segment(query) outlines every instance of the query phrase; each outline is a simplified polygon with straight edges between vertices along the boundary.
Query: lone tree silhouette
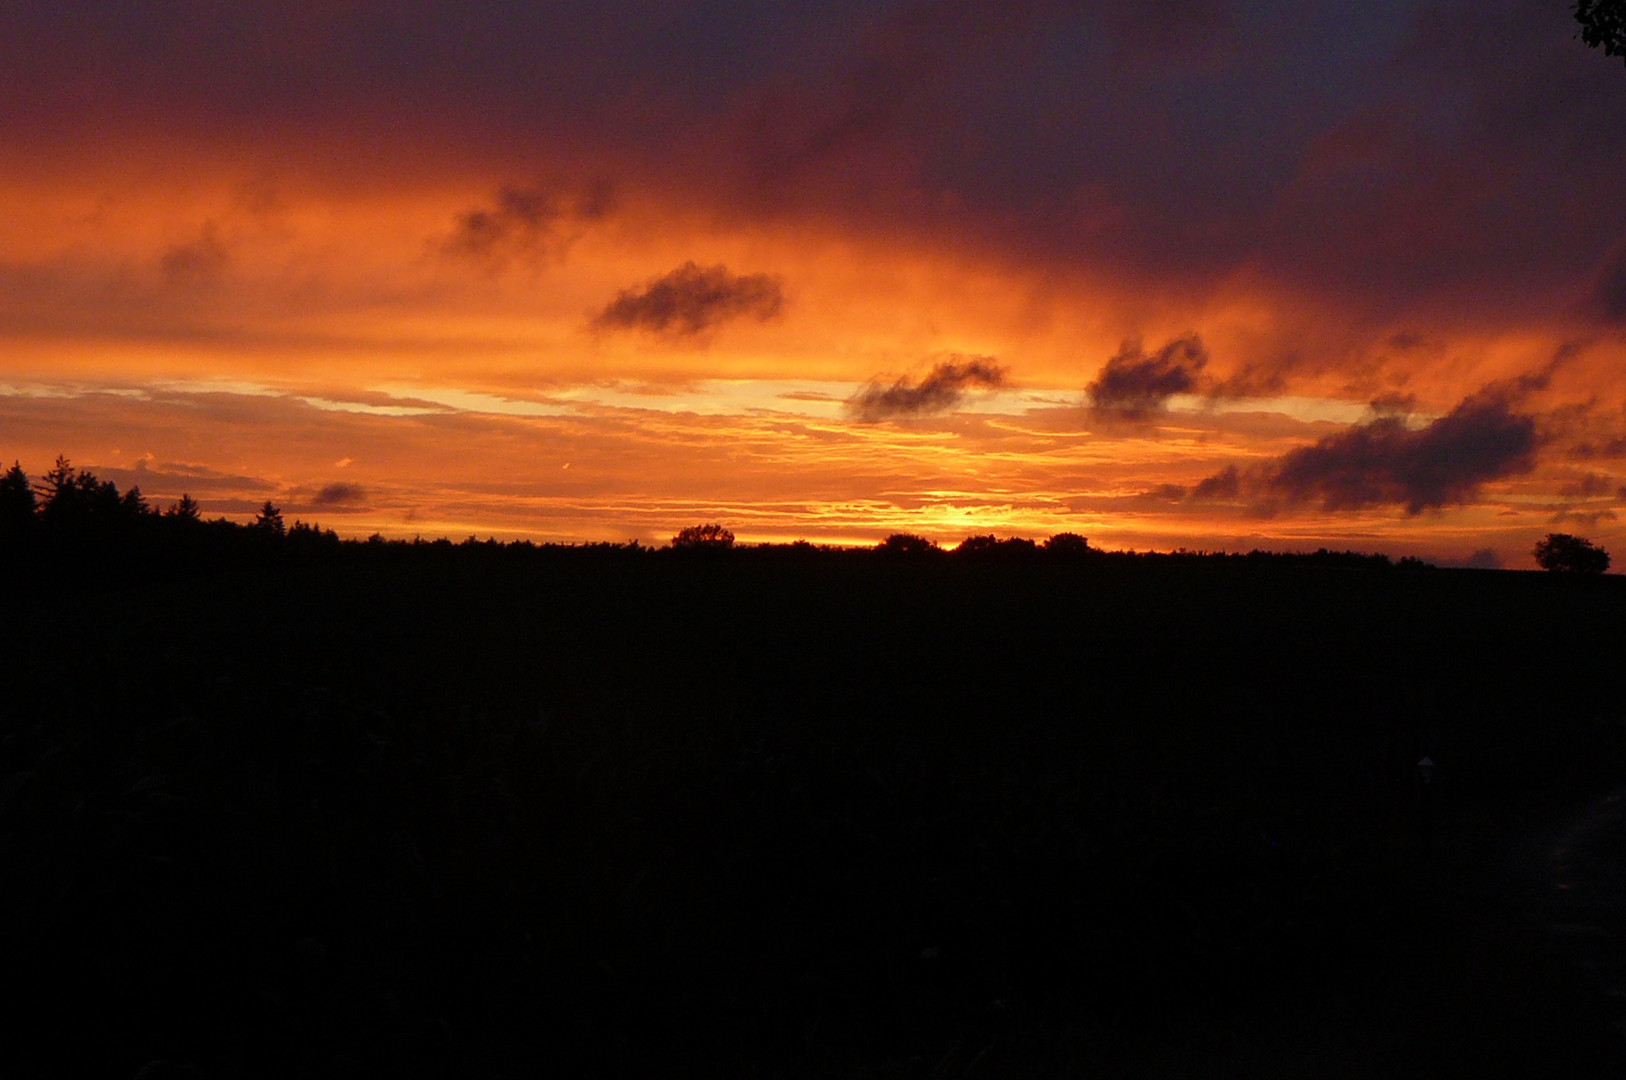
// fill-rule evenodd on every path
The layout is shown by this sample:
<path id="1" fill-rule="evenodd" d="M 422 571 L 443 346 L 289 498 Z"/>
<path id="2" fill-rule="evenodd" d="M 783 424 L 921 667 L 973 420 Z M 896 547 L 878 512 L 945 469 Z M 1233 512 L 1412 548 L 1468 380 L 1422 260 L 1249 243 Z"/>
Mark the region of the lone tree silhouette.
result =
<path id="1" fill-rule="evenodd" d="M 8 521 L 19 519 L 26 520 L 31 518 L 37 508 L 37 499 L 26 473 L 21 469 L 20 464 L 15 463 L 0 479 L 0 517 Z"/>
<path id="2" fill-rule="evenodd" d="M 1581 27 L 1580 37 L 1586 45 L 1596 48 L 1601 47 L 1607 56 L 1621 56 L 1626 59 L 1626 0 L 1577 0 L 1574 11 L 1575 18 Z"/>
<path id="3" fill-rule="evenodd" d="M 1552 533 L 1536 543 L 1533 554 L 1542 568 L 1551 572 L 1601 574 L 1609 568 L 1610 558 L 1606 551 L 1585 539 L 1568 534 Z"/>
<path id="4" fill-rule="evenodd" d="M 35 518 L 37 505 L 36 495 L 27 476 L 19 465 L 15 464 L 0 479 L 0 548 L 24 545 L 31 537 L 36 524 Z"/>
<path id="5" fill-rule="evenodd" d="M 716 522 L 682 528 L 673 538 L 671 544 L 674 549 L 694 551 L 720 551 L 732 548 L 735 538 L 731 531 Z"/>
<path id="6" fill-rule="evenodd" d="M 286 532 L 286 528 L 279 508 L 274 505 L 271 501 L 267 500 L 253 523 L 253 527 L 275 536 L 282 537 Z"/>

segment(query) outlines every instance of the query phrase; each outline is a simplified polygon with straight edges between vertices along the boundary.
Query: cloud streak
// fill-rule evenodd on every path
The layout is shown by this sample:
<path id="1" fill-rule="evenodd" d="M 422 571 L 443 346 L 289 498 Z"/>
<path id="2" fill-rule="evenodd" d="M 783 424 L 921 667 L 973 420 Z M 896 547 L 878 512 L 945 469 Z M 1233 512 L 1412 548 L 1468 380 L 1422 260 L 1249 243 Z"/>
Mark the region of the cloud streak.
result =
<path id="1" fill-rule="evenodd" d="M 766 274 L 732 274 L 724 264 L 703 267 L 691 260 L 640 288 L 624 290 L 593 319 L 593 327 L 604 330 L 637 330 L 670 337 L 694 337 L 724 322 L 745 318 L 764 323 L 778 317 L 785 303 L 780 279 Z"/>
<path id="2" fill-rule="evenodd" d="M 968 388 L 998 388 L 1006 383 L 1006 369 L 987 356 L 939 362 L 916 384 L 902 377 L 889 384 L 874 380 L 859 390 L 846 404 L 848 414 L 858 420 L 871 422 L 898 417 L 935 414 L 950 410 L 960 402 Z"/>

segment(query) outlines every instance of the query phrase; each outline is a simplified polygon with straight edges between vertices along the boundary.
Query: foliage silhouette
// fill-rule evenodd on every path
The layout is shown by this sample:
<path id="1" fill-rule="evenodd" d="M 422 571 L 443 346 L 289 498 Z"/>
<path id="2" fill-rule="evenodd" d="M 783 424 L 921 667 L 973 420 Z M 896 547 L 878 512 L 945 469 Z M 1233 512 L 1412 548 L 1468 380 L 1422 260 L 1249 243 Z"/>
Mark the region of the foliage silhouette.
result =
<path id="1" fill-rule="evenodd" d="M 672 538 L 671 545 L 673 549 L 690 552 L 717 552 L 729 550 L 734 546 L 735 538 L 731 531 L 716 523 L 708 523 L 683 528 Z"/>
<path id="2" fill-rule="evenodd" d="M 268 502 L 255 522 L 245 526 L 222 519 L 204 521 L 199 503 L 187 494 L 160 514 L 149 506 L 138 486 L 122 491 L 61 455 L 35 485 L 17 463 L 0 478 L 0 550 L 32 563 L 31 588 L 64 591 L 128 586 L 146 580 L 171 580 L 294 560 L 310 563 L 339 559 L 344 547 L 334 531 L 297 522 L 292 529 L 283 529 L 280 511 Z"/>
<path id="3" fill-rule="evenodd" d="M 187 493 L 183 493 L 182 498 L 164 512 L 166 517 L 177 519 L 183 522 L 196 522 L 201 520 L 201 509 L 198 503 Z"/>
<path id="4" fill-rule="evenodd" d="M 1536 543 L 1533 554 L 1538 564 L 1544 570 L 1561 573 L 1603 574 L 1610 566 L 1610 557 L 1606 551 L 1586 539 L 1563 533 L 1552 533 Z"/>
<path id="5" fill-rule="evenodd" d="M 280 509 L 267 499 L 253 523 L 254 528 L 268 534 L 280 537 L 285 535 L 286 529 Z"/>
<path id="6" fill-rule="evenodd" d="M 888 536 L 877 545 L 876 550 L 884 556 L 898 558 L 922 558 L 941 553 L 939 546 L 933 541 L 919 535 L 903 533 L 895 533 Z"/>
<path id="7" fill-rule="evenodd" d="M 1064 532 L 1053 535 L 1043 542 L 1042 547 L 1047 554 L 1068 557 L 1076 557 L 1092 553 L 1087 539 L 1079 534 L 1068 532 Z"/>
<path id="8" fill-rule="evenodd" d="M 1577 0 L 1574 11 L 1575 18 L 1581 27 L 1580 37 L 1584 43 L 1593 48 L 1602 48 L 1606 56 L 1626 56 L 1626 0 Z"/>
<path id="9" fill-rule="evenodd" d="M 19 464 L 15 463 L 0 479 L 0 546 L 11 547 L 20 547 L 31 540 L 37 503 L 35 493 L 26 475 Z"/>
<path id="10" fill-rule="evenodd" d="M 991 534 L 969 536 L 956 547 L 953 554 L 956 559 L 964 561 L 983 561 L 1021 559 L 1034 556 L 1038 550 L 1033 541 L 1018 537 L 1009 538 L 1003 541 Z"/>
<path id="11" fill-rule="evenodd" d="M 137 487 L 122 495 L 113 483 L 99 480 L 93 473 L 75 469 L 65 456 L 59 456 L 54 465 L 42 479 L 39 511 L 43 520 L 51 526 L 70 530 L 91 526 L 104 527 L 121 518 L 135 518 L 147 513 L 147 508 Z"/>

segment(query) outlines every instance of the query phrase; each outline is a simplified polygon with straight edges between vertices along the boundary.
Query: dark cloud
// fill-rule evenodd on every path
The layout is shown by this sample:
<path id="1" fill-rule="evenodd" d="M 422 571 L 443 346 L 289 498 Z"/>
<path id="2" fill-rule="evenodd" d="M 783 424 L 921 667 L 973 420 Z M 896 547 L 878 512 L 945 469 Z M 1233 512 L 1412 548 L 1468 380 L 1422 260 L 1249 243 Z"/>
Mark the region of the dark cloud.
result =
<path id="1" fill-rule="evenodd" d="M 311 506 L 333 508 L 353 506 L 366 502 L 367 493 L 362 487 L 349 483 L 339 482 L 323 486 L 311 499 Z"/>
<path id="2" fill-rule="evenodd" d="M 1610 477 L 1601 474 L 1588 472 L 1575 481 L 1561 486 L 1558 490 L 1559 497 L 1569 499 L 1588 499 L 1611 493 L 1615 486 Z"/>
<path id="3" fill-rule="evenodd" d="M 1610 460 L 1626 457 L 1626 434 L 1621 434 L 1621 427 L 1626 424 L 1626 411 L 1600 414 L 1594 407 L 1596 403 L 1589 401 L 1556 407 L 1547 416 L 1547 426 L 1568 443 L 1567 457 L 1577 461 Z"/>
<path id="4" fill-rule="evenodd" d="M 1375 416 L 1408 416 L 1416 409 L 1416 399 L 1415 395 L 1392 392 L 1380 395 L 1370 401 L 1369 406 Z"/>
<path id="5" fill-rule="evenodd" d="M 188 243 L 173 246 L 166 250 L 158 263 L 167 284 L 179 287 L 188 287 L 206 283 L 217 278 L 230 262 L 230 253 L 213 221 L 204 225 L 198 238 Z"/>
<path id="6" fill-rule="evenodd" d="M 1427 335 L 1416 331 L 1398 331 L 1386 338 L 1384 344 L 1389 348 L 1398 352 L 1410 352 L 1425 349 L 1439 349 L 1439 344 Z"/>
<path id="7" fill-rule="evenodd" d="M 1291 503 L 1319 500 L 1327 510 L 1348 510 L 1388 504 L 1403 506 L 1408 515 L 1472 501 L 1482 483 L 1530 471 L 1540 441 L 1535 418 L 1514 411 L 1508 392 L 1492 389 L 1464 400 L 1454 410 L 1419 430 L 1410 429 L 1399 417 L 1385 416 L 1289 452 L 1263 472 L 1269 492 Z"/>
<path id="8" fill-rule="evenodd" d="M 1549 520 L 1550 524 L 1556 525 L 1572 523 L 1588 529 L 1595 529 L 1601 522 L 1617 520 L 1617 513 L 1607 508 L 1587 511 L 1568 508 L 1562 508 L 1554 513 Z"/>
<path id="9" fill-rule="evenodd" d="M 1139 497 L 1142 501 L 1152 504 L 1164 503 L 1168 504 L 1177 503 L 1185 499 L 1187 495 L 1187 490 L 1184 486 L 1173 483 L 1164 483 L 1142 493 Z"/>
<path id="10" fill-rule="evenodd" d="M 435 0 L 393 5 L 168 2 L 159 6 L 66 1 L 12 6 L 0 44 L 0 68 L 9 75 L 0 131 L 9 159 L 66 175 L 69 153 L 136 160 L 177 148 L 205 161 L 436 191 L 547 161 L 552 169 L 602 168 L 632 204 L 669 206 L 726 228 L 764 218 L 934 250 L 952 246 L 1014 266 L 1055 267 L 1170 306 L 1209 301 L 1217 284 L 1234 281 L 1342 336 L 1450 337 L 1457 326 L 1541 320 L 1589 295 L 1600 318 L 1626 320 L 1626 140 L 1626 101 L 1614 66 L 1590 62 L 1562 0 L 1420 0 L 1300 5 L 1290 20 L 1262 0 L 955 0 L 834 0 L 821 4 L 752 4 L 731 0 L 561 0 L 543 5 Z M 556 229 L 563 203 L 540 207 L 500 197 L 458 219 L 447 245 L 479 254 Z M 1290 384 L 1304 369 L 1271 368 Z"/>
<path id="11" fill-rule="evenodd" d="M 1197 391 L 1201 372 L 1209 360 L 1206 349 L 1198 335 L 1188 335 L 1169 342 L 1152 354 L 1146 354 L 1139 341 L 1125 341 L 1086 390 L 1095 409 L 1126 418 L 1140 418 L 1162 410 L 1169 396 Z"/>
<path id="12" fill-rule="evenodd" d="M 446 243 L 447 251 L 458 254 L 485 256 L 512 245 L 534 247 L 563 212 L 546 192 L 505 188 L 498 193 L 493 207 L 471 210 L 459 216 L 453 235 Z"/>
<path id="13" fill-rule="evenodd" d="M 763 323 L 779 315 L 785 301 L 779 278 L 764 274 L 732 275 L 725 265 L 702 267 L 690 261 L 639 289 L 624 290 L 592 321 L 596 328 L 642 330 L 669 336 L 693 336 L 729 320 L 746 317 Z"/>
<path id="14" fill-rule="evenodd" d="M 1483 569 L 1500 569 L 1503 565 L 1500 557 L 1494 549 L 1484 548 L 1473 551 L 1461 564 L 1464 568 Z"/>
<path id="15" fill-rule="evenodd" d="M 1611 325 L 1626 325 L 1626 245 L 1623 245 L 1605 266 L 1595 284 L 1587 305 L 1594 316 Z"/>
<path id="16" fill-rule="evenodd" d="M 1237 466 L 1228 466 L 1219 473 L 1201 480 L 1192 490 L 1190 497 L 1193 501 L 1221 501 L 1235 499 L 1239 494 L 1241 482 Z"/>
<path id="17" fill-rule="evenodd" d="M 453 232 L 442 244 L 448 254 L 483 259 L 538 253 L 565 246 L 573 237 L 561 234 L 564 224 L 595 221 L 607 215 L 613 206 L 613 194 L 608 182 L 597 182 L 577 192 L 543 186 L 527 188 L 505 187 L 498 191 L 491 206 L 472 209 L 458 216 Z"/>
<path id="18" fill-rule="evenodd" d="M 913 383 L 901 378 L 889 384 L 874 380 L 859 390 L 846 404 L 848 414 L 862 421 L 875 421 L 893 417 L 940 413 L 953 408 L 963 397 L 966 390 L 973 387 L 996 388 L 1006 384 L 1006 369 L 989 357 L 967 357 L 935 364 L 920 382 Z"/>

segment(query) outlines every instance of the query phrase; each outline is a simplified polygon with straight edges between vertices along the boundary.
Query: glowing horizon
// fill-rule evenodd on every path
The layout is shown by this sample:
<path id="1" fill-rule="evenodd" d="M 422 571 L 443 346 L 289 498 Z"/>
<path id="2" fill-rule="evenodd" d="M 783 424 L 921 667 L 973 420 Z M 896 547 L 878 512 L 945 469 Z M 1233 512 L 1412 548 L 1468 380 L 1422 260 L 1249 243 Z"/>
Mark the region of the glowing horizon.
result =
<path id="1" fill-rule="evenodd" d="M 741 539 L 865 543 L 908 531 L 950 546 L 968 535 L 1084 534 L 1098 548 L 1244 550 L 1330 547 L 1527 566 L 1536 537 L 1563 530 L 1618 544 L 1626 480 L 1626 243 L 1626 150 L 1587 134 L 1626 126 L 1626 79 L 1575 43 L 1566 13 L 1524 1 L 1488 18 L 1463 0 L 1399 0 L 1358 12 L 1316 12 L 1300 36 L 1285 35 L 1262 5 L 1240 0 L 1166 15 L 972 4 L 828 14 L 765 11 L 729 22 L 713 4 L 627 5 L 615 20 L 568 2 L 536 15 L 476 3 L 478 19 L 435 4 L 369 21 L 358 12 L 178 5 L 186 33 L 115 48 L 130 27 L 77 2 L 24 20 L 0 56 L 18 74 L 0 118 L 0 303 L 0 453 L 38 477 L 59 454 L 164 506 L 188 492 L 209 515 L 246 516 L 267 499 L 341 534 L 663 542 L 684 525 L 719 520 Z M 1436 26 L 1475 17 L 1503 55 L 1494 72 Z M 450 46 L 458 64 L 408 64 Z"/>

